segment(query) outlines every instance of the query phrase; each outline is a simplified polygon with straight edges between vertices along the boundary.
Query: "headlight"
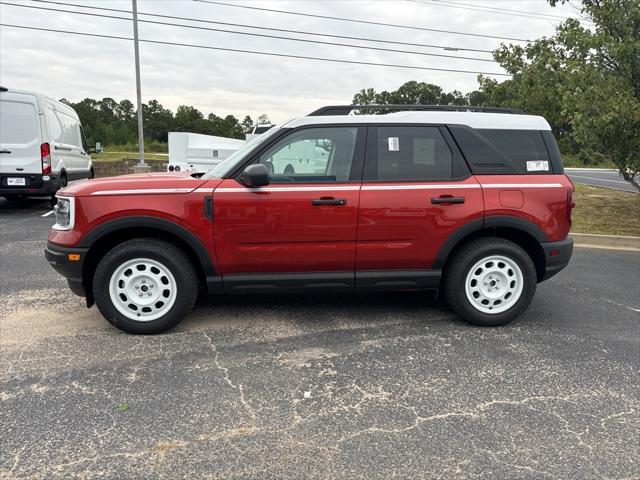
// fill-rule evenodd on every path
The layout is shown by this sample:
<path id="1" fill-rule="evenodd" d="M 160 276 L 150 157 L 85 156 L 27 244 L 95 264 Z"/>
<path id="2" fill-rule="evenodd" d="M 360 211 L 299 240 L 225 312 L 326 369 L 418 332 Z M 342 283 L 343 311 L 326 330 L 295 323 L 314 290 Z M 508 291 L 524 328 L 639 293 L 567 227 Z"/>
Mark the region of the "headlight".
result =
<path id="1" fill-rule="evenodd" d="M 57 202 L 54 208 L 54 212 L 56 223 L 52 228 L 58 230 L 69 230 L 73 229 L 75 212 L 75 197 L 57 197 Z"/>

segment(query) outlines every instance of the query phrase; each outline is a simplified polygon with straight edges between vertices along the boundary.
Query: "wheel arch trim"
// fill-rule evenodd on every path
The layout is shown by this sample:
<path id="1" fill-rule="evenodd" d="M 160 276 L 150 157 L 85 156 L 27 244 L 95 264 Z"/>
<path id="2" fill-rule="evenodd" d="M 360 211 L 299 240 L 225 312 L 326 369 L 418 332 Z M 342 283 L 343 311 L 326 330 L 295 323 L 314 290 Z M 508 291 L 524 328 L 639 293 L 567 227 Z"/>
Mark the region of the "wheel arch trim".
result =
<path id="1" fill-rule="evenodd" d="M 440 249 L 431 268 L 438 269 L 443 268 L 451 253 L 458 245 L 471 235 L 482 231 L 501 227 L 521 231 L 533 237 L 537 242 L 542 243 L 547 242 L 548 238 L 542 229 L 535 224 L 527 220 L 518 217 L 506 215 L 496 215 L 474 220 L 460 227 L 451 234 Z"/>
<path id="2" fill-rule="evenodd" d="M 186 243 L 193 251 L 200 262 L 203 270 L 207 278 L 216 276 L 216 272 L 211 257 L 202 242 L 191 232 L 182 226 L 172 221 L 152 216 L 127 216 L 121 218 L 110 220 L 94 228 L 79 242 L 78 247 L 90 248 L 101 239 L 107 235 L 123 230 L 131 228 L 149 228 L 165 232 L 174 235 Z"/>

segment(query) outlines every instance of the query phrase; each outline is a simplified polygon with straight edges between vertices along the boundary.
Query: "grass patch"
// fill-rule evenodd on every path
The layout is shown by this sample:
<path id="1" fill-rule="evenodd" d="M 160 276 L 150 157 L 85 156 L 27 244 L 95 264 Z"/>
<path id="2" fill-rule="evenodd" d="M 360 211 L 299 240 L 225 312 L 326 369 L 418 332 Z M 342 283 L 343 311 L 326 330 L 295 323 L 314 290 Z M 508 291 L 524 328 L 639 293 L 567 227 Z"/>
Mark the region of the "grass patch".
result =
<path id="1" fill-rule="evenodd" d="M 99 154 L 92 154 L 92 161 L 95 163 L 120 162 L 124 160 L 130 160 L 137 161 L 139 160 L 139 156 L 138 152 L 130 152 L 115 150 L 117 151 L 111 151 L 107 150 Z M 145 152 L 145 160 L 163 160 L 168 162 L 168 156 L 150 153 Z"/>
<path id="2" fill-rule="evenodd" d="M 640 236 L 640 194 L 636 193 L 583 185 L 575 184 L 576 190 L 573 196 L 576 207 L 573 211 L 572 218 L 572 231 L 578 233 L 586 233 Z"/>

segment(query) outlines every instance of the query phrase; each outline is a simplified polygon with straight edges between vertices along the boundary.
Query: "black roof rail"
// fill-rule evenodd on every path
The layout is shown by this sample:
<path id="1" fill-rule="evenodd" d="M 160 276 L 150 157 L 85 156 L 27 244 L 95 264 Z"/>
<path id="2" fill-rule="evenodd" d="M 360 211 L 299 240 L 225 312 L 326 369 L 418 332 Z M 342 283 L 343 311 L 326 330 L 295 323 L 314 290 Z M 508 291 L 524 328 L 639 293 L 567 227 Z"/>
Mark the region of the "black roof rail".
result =
<path id="1" fill-rule="evenodd" d="M 307 115 L 310 116 L 348 115 L 355 110 L 378 110 L 401 111 L 444 111 L 467 112 L 502 113 L 509 114 L 526 114 L 522 110 L 514 108 L 473 106 L 461 105 L 428 105 L 406 104 L 401 104 L 381 105 L 372 104 L 368 105 L 335 105 L 322 107 Z"/>
<path id="2" fill-rule="evenodd" d="M 4 92 L 8 91 L 8 88 L 1 86 L 0 87 L 0 91 Z"/>

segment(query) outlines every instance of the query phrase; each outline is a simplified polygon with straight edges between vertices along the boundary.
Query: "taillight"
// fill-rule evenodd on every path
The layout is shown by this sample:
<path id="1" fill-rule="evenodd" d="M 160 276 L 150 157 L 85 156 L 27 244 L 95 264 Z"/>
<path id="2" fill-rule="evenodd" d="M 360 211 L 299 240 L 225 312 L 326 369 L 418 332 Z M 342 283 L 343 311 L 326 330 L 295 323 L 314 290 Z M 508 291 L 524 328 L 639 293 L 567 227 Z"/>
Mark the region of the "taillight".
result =
<path id="1" fill-rule="evenodd" d="M 52 170 L 51 165 L 50 145 L 47 143 L 41 143 L 41 156 L 42 170 L 42 174 L 50 174 Z"/>

